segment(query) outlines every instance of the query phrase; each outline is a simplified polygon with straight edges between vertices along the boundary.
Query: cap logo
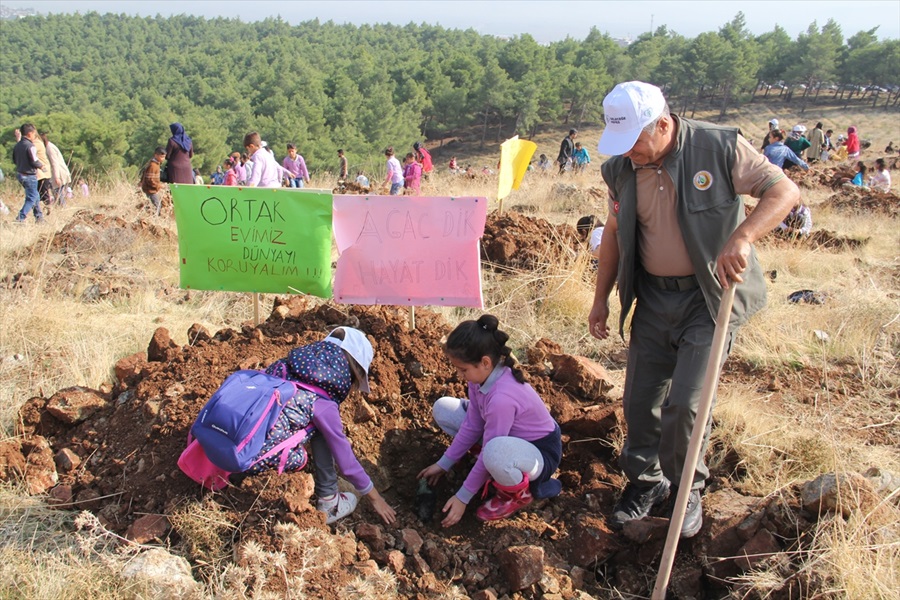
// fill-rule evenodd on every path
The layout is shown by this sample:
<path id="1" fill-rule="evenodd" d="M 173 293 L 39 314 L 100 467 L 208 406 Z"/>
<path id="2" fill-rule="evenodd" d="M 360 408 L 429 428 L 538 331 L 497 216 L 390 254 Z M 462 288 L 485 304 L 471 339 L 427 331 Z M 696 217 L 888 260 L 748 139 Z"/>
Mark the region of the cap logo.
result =
<path id="1" fill-rule="evenodd" d="M 713 178 L 710 172 L 703 170 L 696 173 L 693 177 L 693 184 L 695 188 L 701 191 L 706 191 L 712 186 Z"/>
<path id="2" fill-rule="evenodd" d="M 652 116 L 653 112 L 652 108 L 648 107 L 640 114 L 644 117 L 650 118 Z"/>

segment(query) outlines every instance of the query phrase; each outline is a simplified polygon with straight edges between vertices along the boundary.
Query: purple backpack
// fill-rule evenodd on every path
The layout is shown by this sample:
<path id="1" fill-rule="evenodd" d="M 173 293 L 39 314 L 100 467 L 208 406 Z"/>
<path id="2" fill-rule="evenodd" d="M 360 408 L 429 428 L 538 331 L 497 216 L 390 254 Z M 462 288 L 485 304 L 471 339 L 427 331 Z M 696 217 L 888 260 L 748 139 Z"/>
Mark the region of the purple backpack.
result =
<path id="1" fill-rule="evenodd" d="M 257 371 L 241 370 L 229 376 L 201 410 L 190 432 L 202 447 L 210 462 L 221 469 L 231 472 L 244 472 L 260 460 L 259 454 L 265 443 L 267 435 L 278 419 L 286 404 L 297 392 L 299 386 L 295 383 Z"/>

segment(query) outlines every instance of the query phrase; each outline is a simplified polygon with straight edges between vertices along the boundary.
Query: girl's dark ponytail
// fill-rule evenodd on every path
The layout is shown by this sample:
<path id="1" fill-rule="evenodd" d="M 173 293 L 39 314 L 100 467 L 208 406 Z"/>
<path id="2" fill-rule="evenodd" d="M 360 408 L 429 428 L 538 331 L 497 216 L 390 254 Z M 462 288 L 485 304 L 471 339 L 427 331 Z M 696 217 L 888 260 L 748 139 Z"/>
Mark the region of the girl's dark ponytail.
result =
<path id="1" fill-rule="evenodd" d="M 509 335 L 503 331 L 498 329 L 499 321 L 494 315 L 484 314 L 476 321 L 469 320 L 462 323 L 449 335 L 445 344 L 445 352 L 466 363 L 477 364 L 483 356 L 488 356 L 495 365 L 502 364 L 510 368 L 516 381 L 525 384 L 524 374 L 517 366 L 517 361 L 512 355 L 512 351 L 506 344 L 509 339 Z"/>

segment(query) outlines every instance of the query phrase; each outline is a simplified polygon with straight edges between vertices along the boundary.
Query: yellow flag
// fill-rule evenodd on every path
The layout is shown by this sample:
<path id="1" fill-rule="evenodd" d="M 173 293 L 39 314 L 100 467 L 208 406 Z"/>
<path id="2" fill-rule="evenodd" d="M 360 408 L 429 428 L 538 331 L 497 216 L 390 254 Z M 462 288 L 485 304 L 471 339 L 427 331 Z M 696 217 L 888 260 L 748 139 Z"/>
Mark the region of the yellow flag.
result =
<path id="1" fill-rule="evenodd" d="M 532 157 L 537 149 L 537 145 L 533 141 L 521 140 L 516 136 L 501 143 L 501 154 L 498 189 L 498 201 L 509 195 L 512 189 L 518 189 Z"/>

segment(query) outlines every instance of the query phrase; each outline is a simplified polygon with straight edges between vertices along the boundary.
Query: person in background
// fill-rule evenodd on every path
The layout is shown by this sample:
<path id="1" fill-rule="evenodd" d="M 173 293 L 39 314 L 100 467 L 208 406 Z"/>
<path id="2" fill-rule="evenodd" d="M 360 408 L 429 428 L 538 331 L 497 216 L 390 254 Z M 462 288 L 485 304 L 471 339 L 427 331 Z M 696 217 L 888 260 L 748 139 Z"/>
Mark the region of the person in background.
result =
<path id="1" fill-rule="evenodd" d="M 784 144 L 794 152 L 801 160 L 805 155 L 806 150 L 810 147 L 811 144 L 805 136 L 806 128 L 805 126 L 799 124 L 794 126 L 789 137 L 783 140 Z"/>
<path id="2" fill-rule="evenodd" d="M 768 126 L 768 131 L 765 136 L 762 143 L 761 150 L 764 150 L 771 142 L 771 133 L 776 130 L 780 130 L 779 125 L 779 121 L 774 118 L 769 121 Z"/>
<path id="3" fill-rule="evenodd" d="M 17 142 L 13 149 L 13 161 L 16 167 L 17 179 L 24 190 L 25 196 L 23 205 L 16 219 L 20 223 L 24 223 L 29 212 L 33 212 L 36 222 L 41 223 L 44 219 L 40 204 L 40 198 L 38 187 L 37 172 L 43 165 L 38 158 L 34 142 L 37 137 L 36 127 L 30 123 L 25 123 L 16 132 Z"/>
<path id="4" fill-rule="evenodd" d="M 422 177 L 427 180 L 433 170 L 433 162 L 429 151 L 417 141 L 413 145 L 414 155 L 415 153 L 415 160 L 422 166 Z"/>
<path id="5" fill-rule="evenodd" d="M 223 185 L 225 178 L 225 174 L 223 171 L 222 166 L 217 166 L 215 172 L 211 176 L 211 185 Z"/>
<path id="6" fill-rule="evenodd" d="M 231 168 L 235 171 L 236 181 L 235 185 L 245 185 L 247 178 L 246 170 L 243 164 L 242 155 L 240 152 L 233 152 L 230 157 L 234 166 Z"/>
<path id="7" fill-rule="evenodd" d="M 834 146 L 832 140 L 833 130 L 830 129 L 825 131 L 822 149 L 820 156 L 820 158 L 823 162 L 828 161 L 831 157 L 831 155 L 834 151 Z"/>
<path id="8" fill-rule="evenodd" d="M 245 152 L 240 155 L 240 161 L 245 173 L 245 179 L 240 185 L 246 185 L 249 181 L 252 175 L 254 163 L 251 157 L 248 153 Z"/>
<path id="9" fill-rule="evenodd" d="M 719 308 L 726 289 L 735 284 L 733 308 L 722 361 L 730 351 L 736 329 L 765 305 L 766 285 L 753 243 L 772 232 L 801 197 L 796 185 L 752 147 L 738 129 L 673 116 L 659 87 L 634 80 L 618 84 L 602 101 L 606 123 L 597 150 L 612 157 L 600 167 L 608 192 L 608 215 L 601 243 L 594 301 L 588 317 L 589 333 L 602 341 L 609 337 L 609 295 L 617 284 L 621 308 L 617 329 L 623 338 L 625 324 L 633 308 L 623 399 L 627 431 L 619 462 L 628 482 L 609 519 L 610 527 L 622 529 L 626 522 L 643 518 L 672 492 L 669 510 L 674 509 L 675 488 L 686 485 L 690 491 L 680 535 L 685 538 L 697 535 L 703 523 L 701 492 L 710 473 L 703 459 L 710 431 L 709 422 L 698 424 L 704 432 L 697 469 L 681 478 L 699 404 Z M 743 194 L 760 199 L 749 216 L 745 213 Z M 717 205 L 713 211 L 708 203 L 715 197 Z"/>
<path id="10" fill-rule="evenodd" d="M 362 187 L 368 188 L 370 183 L 368 178 L 367 178 L 362 170 L 359 170 L 356 179 L 356 183 Z"/>
<path id="11" fill-rule="evenodd" d="M 82 197 L 86 198 L 90 196 L 90 191 L 88 185 L 82 177 L 78 182 L 79 187 L 80 186 Z"/>
<path id="12" fill-rule="evenodd" d="M 582 240 L 587 241 L 590 253 L 595 259 L 599 257 L 600 247 L 604 229 L 604 225 L 603 221 L 593 215 L 580 217 L 575 228 Z"/>
<path id="13" fill-rule="evenodd" d="M 257 131 L 246 134 L 243 141 L 245 148 L 251 155 L 254 166 L 247 184 L 250 187 L 281 188 L 282 169 L 277 163 L 273 154 L 261 146 L 261 140 Z"/>
<path id="14" fill-rule="evenodd" d="M 304 158 L 298 154 L 295 144 L 289 142 L 286 147 L 288 155 L 282 160 L 282 166 L 287 173 L 291 188 L 303 188 L 305 183 L 309 183 L 310 179 Z"/>
<path id="15" fill-rule="evenodd" d="M 869 186 L 875 190 L 886 193 L 890 192 L 891 184 L 891 176 L 889 171 L 887 170 L 884 158 L 878 158 L 875 163 L 874 173 L 872 175 L 869 179 Z"/>
<path id="16" fill-rule="evenodd" d="M 407 194 L 412 195 L 418 195 L 420 192 L 420 188 L 423 171 L 423 167 L 416 159 L 414 153 L 408 153 L 405 158 L 404 165 L 404 187 Z"/>
<path id="17" fill-rule="evenodd" d="M 53 197 L 52 171 L 47 151 L 42 138 L 39 134 L 32 140 L 39 160 L 43 166 L 37 170 L 38 185 L 38 189 L 41 202 L 45 205 L 44 209 L 49 216 L 50 212 Z"/>
<path id="18" fill-rule="evenodd" d="M 458 172 L 459 168 L 457 162 L 456 156 L 452 156 L 450 159 L 448 167 L 450 172 L 454 174 Z"/>
<path id="19" fill-rule="evenodd" d="M 865 187 L 867 182 L 866 176 L 867 168 L 863 161 L 858 161 L 856 166 L 857 172 L 853 178 L 842 178 L 841 183 L 845 186 Z"/>
<path id="20" fill-rule="evenodd" d="M 809 138 L 810 145 L 807 156 L 807 162 L 812 163 L 821 160 L 821 156 L 825 145 L 825 136 L 823 130 L 823 126 L 822 122 L 817 122 L 814 128 L 810 133 Z"/>
<path id="21" fill-rule="evenodd" d="M 194 172 L 190 162 L 193 155 L 193 144 L 191 138 L 187 136 L 181 123 L 176 122 L 169 125 L 172 135 L 168 141 L 166 148 L 166 155 L 168 179 L 168 183 L 194 184 Z"/>
<path id="22" fill-rule="evenodd" d="M 839 134 L 837 139 L 837 143 L 834 151 L 831 156 L 831 160 L 841 162 L 848 159 L 848 152 L 846 144 L 846 139 L 843 134 Z"/>
<path id="23" fill-rule="evenodd" d="M 71 183 L 71 174 L 64 158 L 58 147 L 50 141 L 46 133 L 42 133 L 41 138 L 45 147 L 50 164 L 51 171 L 52 201 L 64 206 L 66 202 L 65 188 Z"/>
<path id="24" fill-rule="evenodd" d="M 561 141 L 559 154 L 557 160 L 559 167 L 558 175 L 562 175 L 571 165 L 572 155 L 575 149 L 575 138 L 577 135 L 577 129 L 570 129 L 568 135 Z"/>
<path id="25" fill-rule="evenodd" d="M 538 165 L 538 169 L 543 173 L 549 172 L 552 163 L 549 159 L 546 154 L 541 154 L 539 158 Z"/>
<path id="26" fill-rule="evenodd" d="M 389 147 L 385 149 L 384 154 L 387 159 L 386 164 L 386 176 L 384 182 L 385 186 L 390 186 L 389 195 L 401 195 L 404 183 L 403 170 L 399 160 L 395 157 L 393 147 Z"/>
<path id="27" fill-rule="evenodd" d="M 198 168 L 197 170 L 197 168 L 193 169 L 194 179 L 194 184 L 199 185 L 204 185 L 204 180 L 201 175 Z"/>
<path id="28" fill-rule="evenodd" d="M 791 167 L 798 166 L 807 171 L 809 168 L 808 164 L 798 157 L 783 141 L 784 133 L 780 130 L 775 130 L 770 133 L 770 142 L 763 151 L 764 156 L 775 166 L 786 169 Z"/>
<path id="29" fill-rule="evenodd" d="M 860 153 L 860 141 L 858 135 L 857 128 L 851 125 L 848 129 L 847 138 L 845 144 L 847 151 L 847 158 L 857 158 Z"/>
<path id="30" fill-rule="evenodd" d="M 224 178 L 223 185 L 228 186 L 238 186 L 238 179 L 234 158 L 229 157 L 224 162 Z"/>
<path id="31" fill-rule="evenodd" d="M 161 200 L 159 194 L 162 186 L 160 179 L 160 166 L 163 160 L 165 160 L 166 150 L 161 146 L 156 148 L 153 156 L 144 167 L 140 183 L 141 190 L 151 202 L 156 216 L 159 216 L 161 211 Z"/>
<path id="32" fill-rule="evenodd" d="M 790 212 L 786 217 L 778 226 L 776 233 L 788 237 L 809 236 L 812 226 L 811 210 L 803 202 L 793 207 Z"/>
<path id="33" fill-rule="evenodd" d="M 584 171 L 589 163 L 591 162 L 589 154 L 586 148 L 582 147 L 581 142 L 575 142 L 575 149 L 572 156 L 572 161 L 575 173 Z"/>
<path id="34" fill-rule="evenodd" d="M 348 175 L 348 161 L 344 154 L 344 149 L 338 149 L 337 153 L 339 160 L 339 181 L 343 182 L 347 179 Z"/>

